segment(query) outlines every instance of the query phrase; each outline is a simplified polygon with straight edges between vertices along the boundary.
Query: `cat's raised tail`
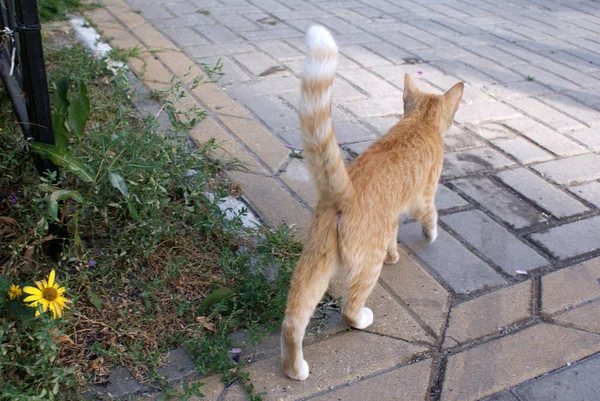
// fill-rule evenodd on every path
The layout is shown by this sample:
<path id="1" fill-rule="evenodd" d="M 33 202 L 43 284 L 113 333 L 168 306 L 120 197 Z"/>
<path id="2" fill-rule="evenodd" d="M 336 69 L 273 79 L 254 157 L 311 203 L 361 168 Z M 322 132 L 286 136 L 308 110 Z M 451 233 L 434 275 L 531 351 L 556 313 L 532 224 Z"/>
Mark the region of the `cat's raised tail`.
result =
<path id="1" fill-rule="evenodd" d="M 334 204 L 343 203 L 353 194 L 352 186 L 334 133 L 331 114 L 332 93 L 331 88 L 335 75 L 338 59 L 338 46 L 329 31 L 323 27 L 315 25 L 309 28 L 306 35 L 306 42 L 308 51 L 302 75 L 301 84 L 300 118 L 301 122 L 302 137 L 306 158 L 318 190 L 319 200 L 330 202 Z"/>

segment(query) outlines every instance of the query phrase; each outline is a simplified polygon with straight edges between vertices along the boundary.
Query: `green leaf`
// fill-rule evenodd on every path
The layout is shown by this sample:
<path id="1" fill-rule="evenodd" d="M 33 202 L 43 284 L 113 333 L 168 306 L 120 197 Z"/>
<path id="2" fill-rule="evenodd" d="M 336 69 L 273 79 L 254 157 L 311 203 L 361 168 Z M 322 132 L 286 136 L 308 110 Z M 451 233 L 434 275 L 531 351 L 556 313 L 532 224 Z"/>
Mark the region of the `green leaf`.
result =
<path id="1" fill-rule="evenodd" d="M 149 164 L 129 163 L 128 166 L 132 168 L 142 169 L 149 170 L 157 169 L 162 167 L 162 166 L 157 164 L 155 165 Z"/>
<path id="2" fill-rule="evenodd" d="M 83 198 L 78 191 L 70 190 L 55 190 L 48 198 L 48 209 L 51 216 L 56 220 L 58 220 L 58 202 L 67 199 L 72 199 L 79 203 L 83 203 Z"/>
<path id="3" fill-rule="evenodd" d="M 68 93 L 71 86 L 71 81 L 68 77 L 64 77 L 56 83 L 56 89 L 53 95 L 53 102 L 57 110 L 63 115 L 66 113 L 69 106 Z"/>
<path id="4" fill-rule="evenodd" d="M 88 166 L 64 151 L 59 150 L 56 146 L 37 142 L 30 143 L 31 148 L 43 158 L 48 159 L 58 166 L 63 167 L 71 172 L 86 182 L 95 182 L 95 175 L 91 168 Z"/>
<path id="5" fill-rule="evenodd" d="M 227 287 L 222 287 L 215 290 L 211 293 L 200 303 L 199 308 L 202 310 L 208 308 L 214 304 L 222 301 L 233 296 L 234 295 L 234 291 Z"/>
<path id="6" fill-rule="evenodd" d="M 29 321 L 33 319 L 35 314 L 36 308 L 28 306 L 19 299 L 15 299 L 8 302 L 8 309 L 9 313 L 13 318 L 18 319 L 25 322 Z"/>
<path id="7" fill-rule="evenodd" d="M 118 173 L 109 170 L 108 174 L 110 182 L 112 186 L 120 191 L 125 197 L 125 198 L 129 198 L 128 188 L 126 183 L 122 176 Z"/>
<path id="8" fill-rule="evenodd" d="M 93 292 L 89 289 L 87 290 L 87 294 L 92 304 L 100 311 L 102 310 L 102 302 L 100 298 Z"/>
<path id="9" fill-rule="evenodd" d="M 65 124 L 65 117 L 62 113 L 55 112 L 52 117 L 53 121 L 53 128 L 55 141 L 57 149 L 64 151 L 66 150 L 70 137 L 70 133 Z"/>
<path id="10" fill-rule="evenodd" d="M 71 97 L 71 102 L 68 108 L 69 116 L 71 122 L 74 127 L 76 136 L 80 139 L 84 132 L 86 123 L 90 115 L 90 106 L 87 89 L 86 85 L 81 81 L 79 84 L 79 93 Z"/>
<path id="11" fill-rule="evenodd" d="M 131 216 L 136 220 L 140 220 L 140 218 L 133 202 L 130 198 L 126 198 L 128 209 L 130 213 Z"/>

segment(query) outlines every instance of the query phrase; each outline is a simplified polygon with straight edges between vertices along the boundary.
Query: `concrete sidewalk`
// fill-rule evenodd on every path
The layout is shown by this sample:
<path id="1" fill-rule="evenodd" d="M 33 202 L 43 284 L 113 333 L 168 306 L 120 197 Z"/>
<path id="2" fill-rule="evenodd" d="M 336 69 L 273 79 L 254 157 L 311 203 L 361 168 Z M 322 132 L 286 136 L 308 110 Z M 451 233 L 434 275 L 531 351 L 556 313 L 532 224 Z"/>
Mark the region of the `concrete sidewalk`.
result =
<path id="1" fill-rule="evenodd" d="M 440 212 L 440 234 L 434 245 L 423 247 L 418 226 L 410 221 L 400 226 L 399 240 L 404 250 L 399 264 L 386 267 L 369 303 L 375 314 L 374 324 L 363 332 L 343 328 L 305 350 L 312 372 L 307 382 L 297 383 L 282 376 L 275 348 L 247 367 L 254 386 L 268 400 L 486 400 L 501 401 L 600 400 L 600 226 L 600 1 L 498 0 L 366 0 L 360 1 L 240 0 L 102 0 L 106 7 L 87 13 L 115 46 L 158 51 L 145 53 L 144 60 L 131 59 L 130 66 L 149 88 L 163 88 L 174 74 L 188 83 L 203 73 L 197 64 L 223 61 L 225 75 L 218 85 L 204 85 L 189 91 L 185 106 L 197 104 L 211 113 L 191 134 L 198 143 L 215 136 L 225 149 L 217 156 L 241 161 L 245 168 L 228 172 L 231 179 L 242 184 L 246 199 L 267 224 L 294 223 L 303 232 L 316 196 L 305 164 L 289 148 L 301 148 L 296 108 L 299 94 L 299 74 L 304 55 L 303 34 L 315 22 L 331 29 L 340 45 L 341 61 L 334 87 L 334 126 L 346 159 L 351 160 L 402 117 L 402 75 L 408 71 L 422 90 L 440 93 L 461 79 L 467 85 L 455 125 L 446 136 L 446 160 L 436 203 Z M 241 400 L 246 397 L 240 388 L 223 389 L 217 378 L 209 378 L 205 387 L 206 399 Z"/>

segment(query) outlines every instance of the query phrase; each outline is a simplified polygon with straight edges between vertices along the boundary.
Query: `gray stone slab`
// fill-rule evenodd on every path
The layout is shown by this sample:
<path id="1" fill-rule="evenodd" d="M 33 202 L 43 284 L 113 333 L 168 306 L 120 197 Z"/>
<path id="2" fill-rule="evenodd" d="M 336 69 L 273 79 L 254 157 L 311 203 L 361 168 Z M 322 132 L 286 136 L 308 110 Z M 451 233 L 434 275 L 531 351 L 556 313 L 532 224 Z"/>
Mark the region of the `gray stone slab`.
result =
<path id="1" fill-rule="evenodd" d="M 169 381 L 180 380 L 197 372 L 195 363 L 185 348 L 176 348 L 169 352 L 166 362 L 161 366 L 157 368 L 158 374 L 164 377 Z"/>
<path id="2" fill-rule="evenodd" d="M 504 284 L 505 280 L 487 264 L 472 253 L 457 240 L 440 227 L 438 237 L 433 244 L 427 245 L 423 239 L 420 223 L 412 223 L 400 226 L 398 240 L 406 245 L 414 252 L 452 288 L 455 292 L 463 294 L 489 287 L 495 287 Z"/>
<path id="3" fill-rule="evenodd" d="M 341 144 L 352 142 L 362 141 L 376 139 L 377 135 L 359 123 L 355 122 L 344 122 L 336 123 L 334 120 L 334 128 L 337 140 Z"/>
<path id="4" fill-rule="evenodd" d="M 359 155 L 362 153 L 375 142 L 371 140 L 372 141 L 367 141 L 354 143 L 347 145 L 346 144 L 346 148 L 357 155 Z"/>
<path id="5" fill-rule="evenodd" d="M 442 175 L 445 176 L 462 176 L 480 171 L 493 170 L 516 164 L 495 150 L 488 147 L 482 147 L 458 152 L 446 153 Z"/>
<path id="6" fill-rule="evenodd" d="M 437 210 L 445 210 L 457 207 L 466 206 L 470 204 L 467 201 L 451 190 L 443 185 L 439 185 L 435 197 L 435 202 Z"/>
<path id="7" fill-rule="evenodd" d="M 503 392 L 494 395 L 490 397 L 483 400 L 481 401 L 519 401 L 514 395 L 508 392 Z"/>
<path id="8" fill-rule="evenodd" d="M 504 183 L 556 217 L 561 218 L 590 211 L 584 205 L 553 185 L 545 181 L 528 170 L 524 168 L 519 168 L 512 170 L 506 170 L 495 175 Z"/>
<path id="9" fill-rule="evenodd" d="M 579 363 L 521 385 L 512 390 L 521 400 L 526 401 L 598 401 L 600 398 L 600 355 L 596 355 Z"/>
<path id="10" fill-rule="evenodd" d="M 545 258 L 526 245 L 495 221 L 478 210 L 472 210 L 441 217 L 441 220 L 473 247 L 481 254 L 493 262 L 509 275 L 517 276 L 516 270 L 532 270 L 548 264 Z"/>
<path id="11" fill-rule="evenodd" d="M 464 130 L 456 126 L 453 126 L 443 135 L 444 145 L 446 152 L 454 152 L 469 149 L 476 147 L 483 146 L 484 144 L 476 135 L 469 131 Z"/>
<path id="12" fill-rule="evenodd" d="M 452 184 L 458 189 L 473 199 L 503 221 L 507 223 L 514 228 L 518 229 L 547 221 L 543 215 L 533 207 L 522 200 L 495 182 L 488 178 L 472 178 L 452 181 Z"/>
<path id="13" fill-rule="evenodd" d="M 147 387 L 138 382 L 132 374 L 124 367 L 116 367 L 110 371 L 107 383 L 106 385 L 91 385 L 90 389 L 95 392 L 108 396 L 110 393 L 110 397 L 118 399 L 146 389 Z"/>
<path id="14" fill-rule="evenodd" d="M 587 154 L 543 163 L 533 166 L 533 168 L 544 176 L 561 185 L 571 185 L 587 181 L 595 180 L 600 178 L 600 155 L 594 154 Z"/>
<path id="15" fill-rule="evenodd" d="M 555 257 L 562 260 L 600 249 L 600 216 L 587 219 L 581 220 L 539 232 L 531 235 L 531 240 L 543 247 Z"/>
<path id="16" fill-rule="evenodd" d="M 492 141 L 493 144 L 505 152 L 519 161 L 520 163 L 527 164 L 535 162 L 547 161 L 554 158 L 552 155 L 521 137 L 515 137 L 513 138 L 503 138 Z"/>
<path id="17" fill-rule="evenodd" d="M 569 188 L 569 191 L 584 199 L 598 208 L 600 208 L 600 182 L 594 181 L 589 183 L 582 185 Z"/>

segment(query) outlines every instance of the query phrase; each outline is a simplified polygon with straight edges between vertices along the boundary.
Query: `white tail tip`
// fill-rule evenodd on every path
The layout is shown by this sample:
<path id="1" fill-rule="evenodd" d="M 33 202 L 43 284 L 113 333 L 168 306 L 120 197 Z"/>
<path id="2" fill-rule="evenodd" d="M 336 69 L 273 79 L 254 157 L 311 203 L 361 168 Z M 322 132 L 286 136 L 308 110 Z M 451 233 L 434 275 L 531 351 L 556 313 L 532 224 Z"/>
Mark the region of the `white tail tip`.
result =
<path id="1" fill-rule="evenodd" d="M 308 30 L 306 34 L 306 43 L 309 50 L 316 49 L 329 49 L 337 51 L 338 47 L 335 40 L 331 34 L 327 29 L 322 26 L 318 25 L 312 25 Z"/>

